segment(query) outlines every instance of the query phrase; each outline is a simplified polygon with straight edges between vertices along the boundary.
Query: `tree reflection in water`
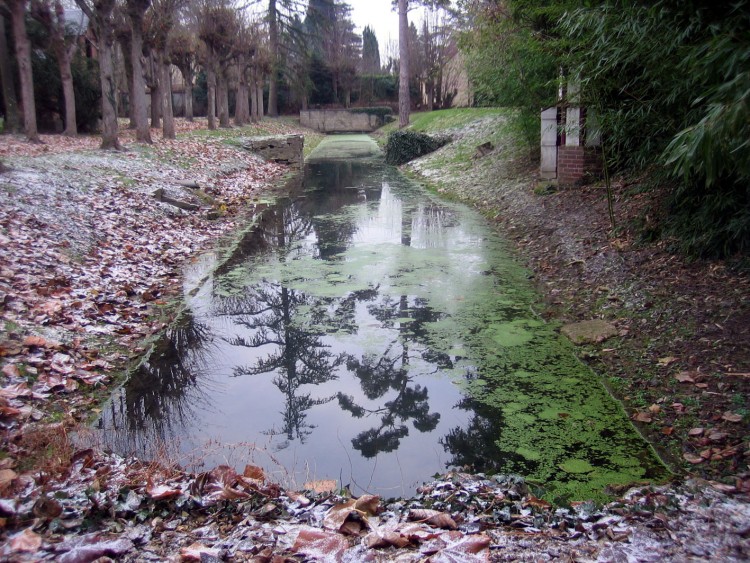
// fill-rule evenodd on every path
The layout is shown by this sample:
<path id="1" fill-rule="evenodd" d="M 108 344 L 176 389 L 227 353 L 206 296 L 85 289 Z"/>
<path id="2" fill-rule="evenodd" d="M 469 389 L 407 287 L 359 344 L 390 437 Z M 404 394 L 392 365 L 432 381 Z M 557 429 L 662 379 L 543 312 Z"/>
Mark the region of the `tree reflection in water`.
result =
<path id="1" fill-rule="evenodd" d="M 150 356 L 131 376 L 120 392 L 112 398 L 108 408 L 98 420 L 97 428 L 108 431 L 105 435 L 106 446 L 120 452 L 135 453 L 149 458 L 164 444 L 172 441 L 183 425 L 195 415 L 196 410 L 211 407 L 207 396 L 212 388 L 208 376 L 213 350 L 211 332 L 205 324 L 197 321 L 190 310 L 185 310 L 179 319 L 156 344 Z"/>
<path id="2" fill-rule="evenodd" d="M 223 425 L 235 430 L 235 422 L 252 421 L 253 427 L 233 434 L 243 440 L 263 434 L 273 437 L 273 449 L 286 449 L 284 456 L 308 455 L 330 436 L 312 436 L 317 425 L 329 433 L 346 432 L 347 454 L 353 449 L 367 459 L 398 450 L 410 434 L 434 432 L 441 422 L 441 413 L 430 405 L 429 376 L 454 367 L 451 357 L 430 345 L 428 325 L 445 317 L 430 307 L 426 299 L 410 295 L 390 283 L 406 271 L 399 268 L 337 297 L 306 294 L 302 271 L 294 271 L 295 259 L 320 260 L 322 264 L 344 260 L 348 247 L 363 243 L 428 248 L 451 217 L 438 206 L 422 203 L 385 185 L 382 170 L 371 164 L 329 163 L 319 166 L 305 197 L 285 200 L 258 216 L 252 229 L 238 241 L 237 252 L 221 262 L 205 286 L 209 305 L 186 314 L 183 324 L 175 327 L 143 366 L 143 377 L 133 376 L 120 400 L 112 400 L 112 415 L 101 418 L 116 427 L 125 418 L 143 443 L 156 444 L 152 436 L 184 435 L 189 441 Z M 226 390 L 242 390 L 229 402 L 233 422 L 208 420 L 213 395 L 202 374 L 201 361 L 211 366 L 216 377 L 264 378 L 259 386 L 225 379 Z M 282 263 L 280 279 L 258 276 L 258 266 L 274 261 Z M 213 362 L 209 344 L 215 338 L 223 356 Z M 205 314 L 206 325 L 196 321 L 191 314 Z M 364 203 L 366 212 L 343 209 Z M 262 386 L 265 397 L 249 396 Z M 272 406 L 277 389 L 278 406 Z M 217 399 L 217 413 L 224 406 Z"/>
<path id="3" fill-rule="evenodd" d="M 397 302 L 387 295 L 378 303 L 368 306 L 368 312 L 386 328 L 396 328 L 397 336 L 379 356 L 372 354 L 357 358 L 349 355 L 346 367 L 359 382 L 366 398 L 371 401 L 383 398 L 393 390 L 397 395 L 374 409 L 359 405 L 352 396 L 340 392 L 337 396 L 339 405 L 355 417 L 376 416 L 380 418 L 380 424 L 359 434 L 352 440 L 352 446 L 367 458 L 375 457 L 378 453 L 396 451 L 409 432 L 406 422 L 411 421 L 414 428 L 421 432 L 430 432 L 436 428 L 440 420 L 440 413 L 430 412 L 428 388 L 412 383 L 415 375 L 408 372 L 411 361 L 410 344 L 415 342 L 419 357 L 423 362 L 433 366 L 433 373 L 444 367 L 453 367 L 449 356 L 432 351 L 427 344 L 424 323 L 436 321 L 443 316 L 430 309 L 425 300 L 415 299 L 411 307 L 407 296 L 401 296 Z"/>
<path id="4" fill-rule="evenodd" d="M 502 472 L 505 467 L 506 460 L 501 457 L 498 448 L 493 445 L 494 441 L 500 436 L 503 430 L 503 416 L 501 410 L 468 397 L 463 397 L 456 406 L 473 414 L 468 426 L 459 426 L 452 429 L 444 437 L 440 439 L 440 443 L 452 457 L 446 465 L 450 466 L 469 469 L 473 472 L 494 473 Z"/>
<path id="5" fill-rule="evenodd" d="M 228 341 L 233 345 L 256 350 L 270 345 L 274 349 L 251 365 L 234 367 L 233 376 L 256 376 L 264 374 L 274 374 L 273 383 L 285 395 L 282 430 L 268 432 L 272 434 L 283 433 L 288 440 L 299 439 L 302 443 L 315 426 L 305 423 L 306 413 L 311 407 L 329 402 L 335 397 L 313 398 L 310 392 L 301 392 L 300 387 L 304 385 L 318 385 L 337 378 L 336 371 L 346 358 L 343 353 L 335 354 L 322 342 L 321 335 L 311 331 L 295 320 L 295 312 L 298 307 L 309 303 L 310 299 L 300 292 L 289 289 L 279 284 L 264 283 L 261 287 L 256 288 L 247 296 L 252 305 L 247 311 L 235 318 L 235 323 L 252 332 L 250 337 L 236 336 Z"/>

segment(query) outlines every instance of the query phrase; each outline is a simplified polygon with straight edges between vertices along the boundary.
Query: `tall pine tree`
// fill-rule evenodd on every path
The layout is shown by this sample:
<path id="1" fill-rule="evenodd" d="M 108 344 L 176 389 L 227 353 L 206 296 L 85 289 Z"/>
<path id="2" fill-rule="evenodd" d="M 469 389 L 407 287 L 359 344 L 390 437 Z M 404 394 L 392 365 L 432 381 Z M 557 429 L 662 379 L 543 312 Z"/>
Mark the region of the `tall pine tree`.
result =
<path id="1" fill-rule="evenodd" d="M 378 74 L 380 71 L 380 57 L 378 40 L 373 30 L 368 26 L 366 26 L 363 31 L 362 38 L 362 74 Z"/>

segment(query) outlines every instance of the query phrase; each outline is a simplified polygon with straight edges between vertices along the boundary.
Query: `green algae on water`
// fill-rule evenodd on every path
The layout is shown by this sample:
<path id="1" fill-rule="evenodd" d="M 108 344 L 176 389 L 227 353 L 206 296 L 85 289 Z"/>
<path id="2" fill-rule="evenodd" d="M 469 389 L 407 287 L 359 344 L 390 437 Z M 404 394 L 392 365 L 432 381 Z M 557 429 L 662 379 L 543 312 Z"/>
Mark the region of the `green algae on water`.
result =
<path id="1" fill-rule="evenodd" d="M 477 214 L 463 207 L 434 200 L 391 169 L 380 170 L 371 176 L 382 179 L 383 190 L 363 204 L 347 204 L 325 213 L 317 211 L 309 217 L 325 240 L 314 245 L 305 239 L 272 254 L 260 253 L 220 278 L 215 289 L 218 296 L 234 296 L 241 288 L 260 283 L 277 284 L 304 296 L 305 305 L 296 310 L 295 324 L 323 334 L 354 335 L 362 349 L 377 350 L 378 338 L 372 330 L 354 323 L 332 322 L 331 312 L 369 292 L 377 294 L 382 307 L 377 314 L 383 328 L 399 330 L 402 338 L 413 338 L 418 330 L 421 354 L 442 358 L 439 373 L 456 381 L 467 395 L 461 406 L 473 412 L 469 429 L 455 429 L 441 441 L 453 465 L 472 465 L 478 471 L 517 473 L 543 484 L 546 498 L 562 502 L 587 499 L 606 500 L 605 486 L 664 479 L 668 472 L 629 421 L 620 405 L 610 396 L 595 374 L 577 360 L 569 343 L 558 335 L 554 327 L 533 315 L 537 298 L 527 280 L 527 273 L 509 257 L 502 243 Z M 320 155 L 336 154 L 345 145 L 330 146 L 320 144 Z M 375 300 L 361 300 L 372 308 Z"/>

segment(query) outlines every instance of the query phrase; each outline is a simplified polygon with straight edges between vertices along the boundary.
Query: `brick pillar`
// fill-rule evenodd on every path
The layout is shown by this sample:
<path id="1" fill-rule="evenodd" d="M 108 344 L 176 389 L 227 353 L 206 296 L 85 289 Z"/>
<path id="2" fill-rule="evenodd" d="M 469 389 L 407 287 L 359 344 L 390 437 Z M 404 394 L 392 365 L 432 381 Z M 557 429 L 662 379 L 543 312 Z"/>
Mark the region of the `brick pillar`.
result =
<path id="1" fill-rule="evenodd" d="M 558 163 L 557 167 L 558 173 L 557 175 L 559 184 L 573 184 L 581 182 L 586 176 L 591 176 L 598 177 L 601 172 L 601 159 L 599 150 L 595 147 L 574 146 L 564 145 L 558 147 Z"/>

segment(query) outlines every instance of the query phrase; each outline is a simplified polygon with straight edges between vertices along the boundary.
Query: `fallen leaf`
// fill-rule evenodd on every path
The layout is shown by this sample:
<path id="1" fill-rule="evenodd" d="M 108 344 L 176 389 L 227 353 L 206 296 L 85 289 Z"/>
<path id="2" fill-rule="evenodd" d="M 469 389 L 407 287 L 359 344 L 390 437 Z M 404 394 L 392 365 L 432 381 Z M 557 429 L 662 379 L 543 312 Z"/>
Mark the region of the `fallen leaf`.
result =
<path id="1" fill-rule="evenodd" d="M 683 453 L 683 458 L 687 461 L 692 464 L 699 464 L 705 462 L 704 458 L 689 453 L 685 453 L 684 455 Z"/>
<path id="2" fill-rule="evenodd" d="M 447 546 L 429 558 L 430 563 L 483 563 L 489 561 L 489 549 L 491 542 L 490 538 L 484 534 L 474 535 L 467 535 L 461 534 L 460 538 L 449 538 Z"/>
<path id="3" fill-rule="evenodd" d="M 25 552 L 30 553 L 38 551 L 40 549 L 42 542 L 42 537 L 38 534 L 34 532 L 31 528 L 28 528 L 17 534 L 10 539 L 10 549 L 14 552 Z"/>
<path id="4" fill-rule="evenodd" d="M 383 548 L 393 546 L 399 549 L 406 547 L 411 543 L 409 539 L 403 535 L 393 530 L 375 530 L 367 535 L 364 539 L 364 544 L 369 548 Z"/>
<path id="5" fill-rule="evenodd" d="M 650 414 L 646 412 L 638 412 L 634 414 L 633 414 L 631 418 L 636 421 L 644 423 L 650 423 L 652 422 L 652 418 Z"/>
<path id="6" fill-rule="evenodd" d="M 722 416 L 721 418 L 726 421 L 734 423 L 738 423 L 742 421 L 743 417 L 742 415 L 734 413 L 730 411 L 726 411 Z"/>
<path id="7" fill-rule="evenodd" d="M 17 378 L 21 377 L 21 375 L 18 366 L 15 364 L 8 364 L 2 367 L 2 372 L 5 376 L 13 378 Z"/>
<path id="8" fill-rule="evenodd" d="M 218 559 L 220 556 L 220 549 L 210 548 L 198 542 L 194 542 L 194 543 L 180 550 L 180 555 L 183 561 L 202 561 L 204 555 L 208 558 L 214 558 Z"/>
<path id="9" fill-rule="evenodd" d="M 265 476 L 264 472 L 262 468 L 257 466 L 248 464 L 245 467 L 243 474 L 244 477 L 261 481 L 265 481 Z"/>
<path id="10" fill-rule="evenodd" d="M 60 349 L 61 345 L 59 342 L 48 340 L 42 337 L 33 335 L 28 335 L 23 341 L 23 346 L 30 347 L 35 347 L 53 349 Z"/>
<path id="11" fill-rule="evenodd" d="M 375 495 L 362 495 L 355 501 L 354 506 L 355 509 L 368 515 L 373 516 L 378 513 L 380 501 L 380 497 Z"/>
<path id="12" fill-rule="evenodd" d="M 677 361 L 677 358 L 672 356 L 667 356 L 658 359 L 657 362 L 659 366 L 665 367 Z"/>
<path id="13" fill-rule="evenodd" d="M 341 561 L 349 545 L 345 538 L 341 535 L 337 533 L 328 532 L 314 528 L 306 527 L 301 529 L 291 549 L 295 552 L 305 555 L 315 560 L 324 561 Z"/>
<path id="14" fill-rule="evenodd" d="M 692 376 L 690 372 L 684 371 L 675 375 L 675 378 L 678 382 L 683 383 L 694 383 L 695 381 Z"/>
<path id="15" fill-rule="evenodd" d="M 23 350 L 21 345 L 19 343 L 11 341 L 5 341 L 0 344 L 0 357 L 13 356 L 20 354 Z"/>
<path id="16" fill-rule="evenodd" d="M 170 487 L 166 485 L 156 485 L 156 486 L 149 484 L 147 487 L 146 492 L 152 499 L 157 500 L 161 500 L 175 497 L 181 495 L 181 490 Z"/>
<path id="17" fill-rule="evenodd" d="M 697 428 L 693 428 L 688 431 L 688 435 L 692 437 L 697 437 L 703 435 L 704 431 L 704 428 L 700 427 L 695 427 Z"/>
<path id="18" fill-rule="evenodd" d="M 337 489 L 337 480 L 317 480 L 315 481 L 306 482 L 303 486 L 304 490 L 309 490 L 316 493 L 320 493 L 335 492 Z"/>
<path id="19" fill-rule="evenodd" d="M 653 404 L 648 407 L 648 411 L 652 413 L 652 414 L 656 414 L 660 412 L 661 411 L 661 407 L 657 404 Z"/>
<path id="20" fill-rule="evenodd" d="M 728 433 L 724 432 L 713 432 L 708 435 L 708 439 L 714 442 L 717 442 L 725 440 L 728 436 Z"/>
<path id="21" fill-rule="evenodd" d="M 408 520 L 413 521 L 423 522 L 436 527 L 447 529 L 454 530 L 458 527 L 456 523 L 448 513 L 427 509 L 411 509 L 408 514 Z"/>
<path id="22" fill-rule="evenodd" d="M 329 508 L 325 516 L 323 522 L 323 527 L 327 529 L 339 532 L 350 515 L 354 514 L 358 514 L 354 508 L 355 502 L 356 502 L 353 498 Z"/>
<path id="23" fill-rule="evenodd" d="M 0 388 L 0 396 L 10 399 L 21 397 L 27 397 L 32 396 L 32 391 L 27 387 L 29 386 L 25 383 L 19 383 Z"/>
<path id="24" fill-rule="evenodd" d="M 666 426 L 662 428 L 662 434 L 667 436 L 671 436 L 673 434 L 674 428 L 675 427 L 670 426 Z"/>
<path id="25" fill-rule="evenodd" d="M 524 504 L 526 506 L 531 506 L 536 508 L 545 509 L 549 509 L 552 505 L 548 502 L 542 499 L 537 498 L 533 495 L 529 495 Z"/>
<path id="26" fill-rule="evenodd" d="M 289 498 L 289 499 L 303 507 L 311 505 L 311 501 L 304 495 L 300 493 L 289 491 L 287 491 L 286 494 Z"/>
<path id="27" fill-rule="evenodd" d="M 18 476 L 16 472 L 11 469 L 2 469 L 0 472 L 0 488 L 4 489 L 4 488 L 12 483 Z"/>
<path id="28" fill-rule="evenodd" d="M 715 489 L 721 492 L 726 493 L 733 493 L 737 491 L 737 487 L 733 485 L 726 484 L 712 481 L 709 481 L 710 485 Z"/>
<path id="29" fill-rule="evenodd" d="M 34 504 L 32 508 L 32 513 L 38 518 L 46 518 L 51 519 L 60 516 L 63 510 L 62 505 L 57 501 L 53 499 L 45 497 L 39 497 Z"/>
<path id="30" fill-rule="evenodd" d="M 365 523 L 361 521 L 355 521 L 350 519 L 345 521 L 341 526 L 338 531 L 344 535 L 355 536 L 359 535 L 366 527 Z"/>

